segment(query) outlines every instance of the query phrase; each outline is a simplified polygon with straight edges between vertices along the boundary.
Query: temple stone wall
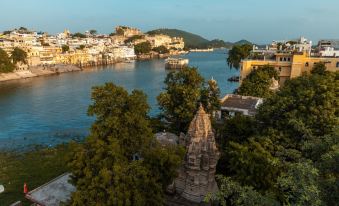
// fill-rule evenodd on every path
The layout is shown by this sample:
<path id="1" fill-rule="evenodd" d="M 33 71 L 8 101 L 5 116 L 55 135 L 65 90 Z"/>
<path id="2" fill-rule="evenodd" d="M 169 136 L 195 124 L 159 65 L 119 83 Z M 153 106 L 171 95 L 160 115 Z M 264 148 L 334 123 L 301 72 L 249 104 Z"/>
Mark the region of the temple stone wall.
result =
<path id="1" fill-rule="evenodd" d="M 213 132 L 209 115 L 205 112 L 202 106 L 200 106 L 199 110 L 190 124 L 187 135 L 180 134 L 179 143 L 186 147 L 187 151 L 183 165 L 179 171 L 179 175 L 175 181 L 176 192 L 186 199 L 197 203 L 202 202 L 208 193 L 214 193 L 218 191 L 218 188 L 215 179 L 216 164 L 217 164 L 220 154 L 216 146 L 214 134 Z"/>

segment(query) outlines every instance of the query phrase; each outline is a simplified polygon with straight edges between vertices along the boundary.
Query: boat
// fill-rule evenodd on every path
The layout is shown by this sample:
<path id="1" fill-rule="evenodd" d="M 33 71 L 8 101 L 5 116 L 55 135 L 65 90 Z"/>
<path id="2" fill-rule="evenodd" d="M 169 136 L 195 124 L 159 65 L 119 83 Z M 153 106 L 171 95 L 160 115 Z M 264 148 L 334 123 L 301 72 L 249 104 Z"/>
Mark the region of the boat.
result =
<path id="1" fill-rule="evenodd" d="M 191 49 L 188 51 L 193 52 L 212 52 L 215 50 L 213 48 L 209 48 L 207 49 Z"/>
<path id="2" fill-rule="evenodd" d="M 233 76 L 227 79 L 229 80 L 227 81 L 232 82 L 239 82 L 240 81 L 240 77 L 238 76 Z"/>
<path id="3" fill-rule="evenodd" d="M 165 69 L 182 69 L 188 66 L 189 62 L 189 59 L 181 58 L 167 58 L 165 61 Z"/>

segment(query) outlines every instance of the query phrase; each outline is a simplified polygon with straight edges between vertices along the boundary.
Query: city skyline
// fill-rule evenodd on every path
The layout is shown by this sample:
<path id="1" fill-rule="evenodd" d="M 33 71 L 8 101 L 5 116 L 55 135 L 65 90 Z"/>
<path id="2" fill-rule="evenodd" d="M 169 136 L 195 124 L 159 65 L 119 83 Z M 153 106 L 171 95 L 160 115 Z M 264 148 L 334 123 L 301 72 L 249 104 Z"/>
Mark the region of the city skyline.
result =
<path id="1" fill-rule="evenodd" d="M 90 29 L 95 29 L 100 33 L 108 33 L 113 32 L 113 28 L 118 25 L 125 25 L 139 28 L 144 32 L 159 28 L 171 28 L 180 29 L 200 35 L 210 40 L 218 38 L 227 41 L 236 41 L 244 39 L 257 43 L 267 43 L 273 40 L 283 40 L 305 36 L 314 42 L 324 38 L 339 39 L 339 28 L 333 26 L 339 24 L 339 18 L 336 18 L 339 11 L 339 3 L 334 0 L 324 0 L 321 5 L 317 0 L 304 0 L 296 2 L 291 0 L 282 1 L 275 1 L 263 0 L 254 4 L 252 0 L 231 1 L 213 0 L 206 5 L 206 1 L 198 0 L 188 0 L 184 1 L 174 0 L 163 2 L 152 0 L 136 1 L 132 0 L 124 1 L 112 1 L 104 0 L 98 1 L 80 0 L 69 1 L 63 0 L 57 1 L 28 0 L 24 2 L 16 0 L 2 2 L 3 11 L 0 16 L 3 21 L 0 25 L 1 31 L 24 26 L 37 31 L 44 31 L 54 34 L 62 31 L 66 28 L 74 32 L 83 32 Z"/>

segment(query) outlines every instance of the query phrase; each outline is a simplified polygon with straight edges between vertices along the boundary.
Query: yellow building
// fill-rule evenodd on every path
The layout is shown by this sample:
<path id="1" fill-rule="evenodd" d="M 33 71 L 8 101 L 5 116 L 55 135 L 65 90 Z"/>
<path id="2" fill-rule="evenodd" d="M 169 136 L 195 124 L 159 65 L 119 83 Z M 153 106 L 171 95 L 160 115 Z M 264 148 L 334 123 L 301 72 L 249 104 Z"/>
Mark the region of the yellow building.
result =
<path id="1" fill-rule="evenodd" d="M 265 65 L 269 65 L 274 67 L 279 73 L 280 79 L 278 84 L 283 85 L 286 80 L 296 77 L 300 76 L 302 73 L 311 71 L 315 63 L 321 62 L 325 63 L 328 71 L 335 71 L 339 70 L 339 58 L 327 57 L 320 57 L 312 56 L 307 52 L 292 52 L 288 53 L 276 53 L 272 58 L 266 59 L 246 59 L 241 62 L 240 83 L 253 69 L 257 69 Z"/>
<path id="2" fill-rule="evenodd" d="M 125 37 L 131 37 L 137 35 L 142 35 L 141 29 L 140 31 L 139 29 L 125 26 L 118 26 L 117 28 L 116 26 L 115 32 L 116 30 L 116 34 L 121 35 Z"/>

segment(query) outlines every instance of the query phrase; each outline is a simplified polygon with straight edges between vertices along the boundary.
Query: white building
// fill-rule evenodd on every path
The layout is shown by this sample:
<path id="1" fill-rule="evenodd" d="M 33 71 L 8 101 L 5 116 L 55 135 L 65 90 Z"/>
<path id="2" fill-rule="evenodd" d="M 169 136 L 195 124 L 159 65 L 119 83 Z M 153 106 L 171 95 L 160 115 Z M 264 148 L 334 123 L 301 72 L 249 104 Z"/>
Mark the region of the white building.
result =
<path id="1" fill-rule="evenodd" d="M 321 57 L 339 57 L 339 50 L 335 50 L 334 48 L 330 47 L 325 47 L 327 48 L 323 48 L 325 49 L 319 52 Z"/>

